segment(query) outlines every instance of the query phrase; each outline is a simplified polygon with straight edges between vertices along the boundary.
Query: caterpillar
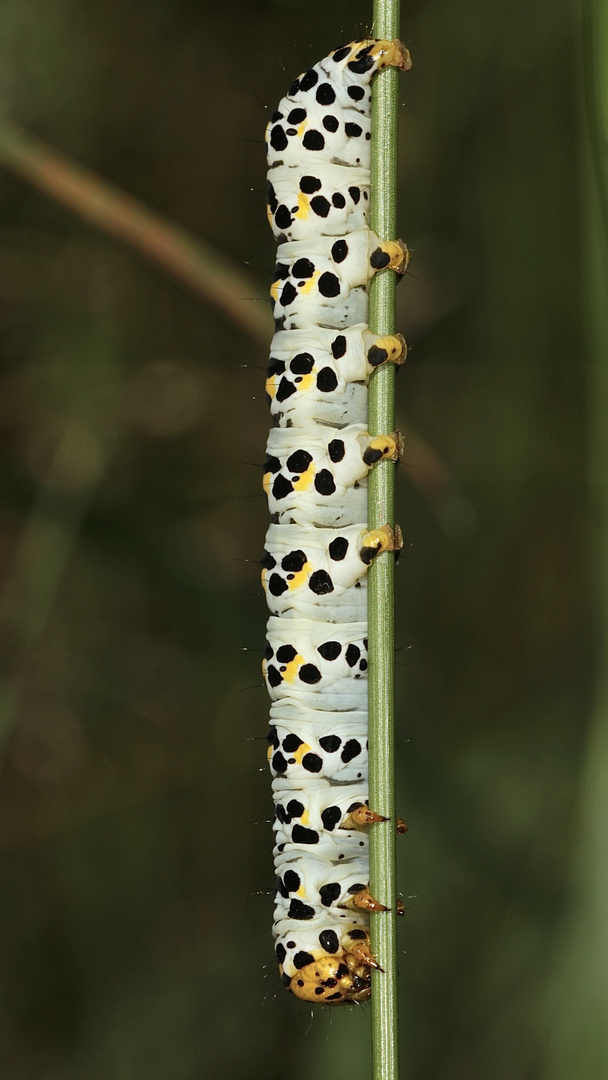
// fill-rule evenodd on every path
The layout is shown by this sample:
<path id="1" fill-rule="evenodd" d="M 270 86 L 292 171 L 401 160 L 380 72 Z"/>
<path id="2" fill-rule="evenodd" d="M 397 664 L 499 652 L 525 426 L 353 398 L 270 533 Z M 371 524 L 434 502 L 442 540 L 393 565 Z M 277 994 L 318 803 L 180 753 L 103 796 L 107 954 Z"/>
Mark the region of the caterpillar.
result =
<path id="1" fill-rule="evenodd" d="M 369 891 L 368 829 L 383 818 L 368 806 L 367 725 L 367 629 L 366 572 L 377 554 L 399 548 L 391 526 L 367 529 L 367 473 L 380 460 L 398 460 L 401 437 L 395 432 L 373 438 L 367 431 L 367 383 L 372 372 L 383 363 L 402 364 L 407 351 L 402 335 L 377 336 L 367 327 L 369 282 L 376 272 L 387 268 L 402 275 L 410 258 L 402 241 L 382 241 L 369 227 L 371 111 L 371 80 L 376 72 L 390 65 L 405 70 L 412 66 L 407 52 L 399 41 L 365 39 L 342 46 L 299 76 L 270 118 L 265 137 L 268 165 L 267 216 L 279 249 L 270 293 L 275 325 L 266 384 L 273 426 L 268 440 L 263 481 L 271 516 L 262 563 L 262 582 L 270 613 L 262 670 L 271 700 L 268 758 L 272 776 L 276 881 L 273 931 L 281 981 L 296 996 L 311 1003 L 344 1004 L 366 1000 L 371 992 L 371 968 L 378 966 L 370 950 L 369 911 L 386 910 Z"/>

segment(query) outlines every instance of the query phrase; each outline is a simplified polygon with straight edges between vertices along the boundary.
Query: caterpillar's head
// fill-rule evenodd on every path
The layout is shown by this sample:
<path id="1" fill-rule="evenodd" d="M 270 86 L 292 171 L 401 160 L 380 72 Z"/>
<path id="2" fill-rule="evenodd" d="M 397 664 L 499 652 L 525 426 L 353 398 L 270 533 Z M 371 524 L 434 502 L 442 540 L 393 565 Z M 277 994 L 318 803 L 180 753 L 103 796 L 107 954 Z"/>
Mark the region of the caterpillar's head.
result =
<path id="1" fill-rule="evenodd" d="M 411 69 L 411 60 L 409 52 L 398 39 L 391 40 L 369 38 L 358 41 L 352 42 L 335 51 L 330 55 L 336 63 L 341 63 L 351 72 L 359 76 L 367 76 L 366 82 L 374 72 L 390 66 L 406 71 Z"/>
<path id="2" fill-rule="evenodd" d="M 324 956 L 300 969 L 289 981 L 288 990 L 304 1001 L 335 1005 L 342 1005 L 367 1000 L 371 994 L 370 966 L 351 953 L 347 953 L 340 957 Z"/>

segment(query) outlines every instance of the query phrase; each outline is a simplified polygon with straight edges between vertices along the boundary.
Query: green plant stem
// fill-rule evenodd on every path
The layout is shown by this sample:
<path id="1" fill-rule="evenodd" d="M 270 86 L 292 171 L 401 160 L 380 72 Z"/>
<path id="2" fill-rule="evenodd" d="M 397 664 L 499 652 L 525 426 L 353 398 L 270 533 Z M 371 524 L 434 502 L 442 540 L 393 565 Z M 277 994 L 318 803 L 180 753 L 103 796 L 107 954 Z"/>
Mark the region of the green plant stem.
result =
<path id="1" fill-rule="evenodd" d="M 370 887 L 373 895 L 391 909 L 372 917 L 372 951 L 384 971 L 374 973 L 372 987 L 372 1034 L 373 1080 L 398 1080 L 399 1068 L 396 922 L 394 767 L 394 563 L 392 552 L 376 558 L 369 573 L 369 729 L 370 807 L 390 819 L 370 830 Z M 379 73 L 374 82 L 372 110 L 371 228 L 383 239 L 396 238 L 397 145 L 399 72 L 391 67 Z M 391 363 L 376 370 L 369 384 L 369 430 L 374 435 L 395 429 L 394 391 L 395 369 Z M 369 480 L 368 519 L 371 528 L 394 522 L 394 463 L 382 462 L 371 472 Z M 395 274 L 388 270 L 376 275 L 370 290 L 370 329 L 379 334 L 395 333 Z M 391 39 L 399 37 L 399 0 L 374 0 L 374 37 Z"/>
<path id="2" fill-rule="evenodd" d="M 65 205 L 89 223 L 133 248 L 177 278 L 236 323 L 246 333 L 266 346 L 271 332 L 272 321 L 268 304 L 254 299 L 258 287 L 253 279 L 225 257 L 121 191 L 89 170 L 73 162 L 27 132 L 3 119 L 0 124 L 0 162 L 43 192 Z"/>

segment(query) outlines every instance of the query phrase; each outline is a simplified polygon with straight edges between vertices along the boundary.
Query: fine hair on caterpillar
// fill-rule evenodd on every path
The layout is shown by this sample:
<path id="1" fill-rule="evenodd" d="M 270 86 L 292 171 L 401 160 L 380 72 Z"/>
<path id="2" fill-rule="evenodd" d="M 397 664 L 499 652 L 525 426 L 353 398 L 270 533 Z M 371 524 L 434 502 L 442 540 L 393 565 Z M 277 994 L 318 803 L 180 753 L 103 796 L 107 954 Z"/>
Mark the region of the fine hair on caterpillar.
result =
<path id="1" fill-rule="evenodd" d="M 299 75 L 268 121 L 265 138 L 268 164 L 267 217 L 278 246 L 270 297 L 276 325 L 265 384 L 272 422 L 263 472 L 271 519 L 262 560 L 262 582 L 270 613 L 262 669 L 271 700 L 268 756 L 274 799 L 275 908 L 273 932 L 281 982 L 297 997 L 310 1003 L 359 1004 L 371 995 L 371 970 L 379 967 L 370 948 L 370 913 L 388 910 L 370 894 L 368 832 L 384 818 L 369 807 L 367 712 L 367 570 L 377 554 L 401 548 L 401 532 L 387 525 L 371 530 L 367 526 L 367 474 L 380 460 L 398 461 L 403 443 L 398 431 L 372 437 L 367 430 L 367 386 L 370 375 L 383 363 L 403 364 L 407 351 L 402 335 L 376 335 L 368 327 L 368 286 L 375 272 L 405 273 L 410 255 L 402 241 L 382 241 L 369 227 L 371 115 L 371 85 L 374 74 L 387 66 L 408 70 L 410 56 L 399 41 L 367 38 L 342 46 Z"/>

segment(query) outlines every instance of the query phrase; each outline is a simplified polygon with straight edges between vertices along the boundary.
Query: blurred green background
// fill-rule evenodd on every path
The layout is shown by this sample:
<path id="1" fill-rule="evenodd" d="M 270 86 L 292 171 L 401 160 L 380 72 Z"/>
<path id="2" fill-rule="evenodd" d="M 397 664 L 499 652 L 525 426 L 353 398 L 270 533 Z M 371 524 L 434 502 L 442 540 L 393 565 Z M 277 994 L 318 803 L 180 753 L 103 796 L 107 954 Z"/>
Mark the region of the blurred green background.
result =
<path id="1" fill-rule="evenodd" d="M 258 668 L 266 615 L 257 573 L 267 515 L 259 485 L 268 420 L 262 392 L 267 350 L 195 293 L 4 168 L 0 177 L 1 528 L 0 1065 L 3 1080 L 143 1080 L 368 1078 L 370 1021 L 367 1009 L 311 1013 L 280 990 L 270 937 L 272 873 L 269 780 L 263 763 L 268 704 Z M 416 0 L 402 9 L 402 34 L 415 64 L 402 83 L 400 230 L 413 252 L 411 271 L 399 288 L 399 325 L 412 349 L 399 379 L 398 419 L 409 446 L 398 476 L 398 514 L 407 542 L 397 575 L 399 807 L 411 830 L 400 850 L 400 881 L 407 910 L 401 933 L 403 1077 L 418 1080 L 606 1080 L 607 956 L 606 738 L 597 692 L 602 668 L 598 434 L 602 425 L 595 371 L 593 242 L 600 220 L 588 200 L 579 11 L 566 0 Z M 264 209 L 263 126 L 292 78 L 337 45 L 370 30 L 370 5 L 354 2 L 142 0 L 0 0 L 0 87 L 3 115 L 159 212 L 252 274 L 251 305 L 265 305 L 274 253 Z"/>

